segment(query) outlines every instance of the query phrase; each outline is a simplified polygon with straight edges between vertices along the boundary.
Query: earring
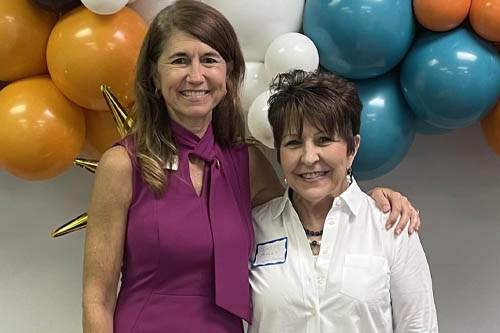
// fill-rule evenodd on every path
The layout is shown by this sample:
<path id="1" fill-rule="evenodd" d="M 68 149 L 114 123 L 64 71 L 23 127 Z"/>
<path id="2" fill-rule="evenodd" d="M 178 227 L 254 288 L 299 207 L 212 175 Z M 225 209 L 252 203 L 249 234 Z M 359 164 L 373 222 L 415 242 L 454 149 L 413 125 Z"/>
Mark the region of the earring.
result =
<path id="1" fill-rule="evenodd" d="M 348 167 L 347 170 L 347 181 L 349 185 L 352 184 L 353 179 L 352 176 L 352 167 Z"/>
<path id="2" fill-rule="evenodd" d="M 159 97 L 160 95 L 160 91 L 156 86 L 154 92 L 155 96 Z"/>
<path id="3" fill-rule="evenodd" d="M 284 178 L 284 182 L 287 186 L 288 182 L 287 184 L 287 180 L 288 179 Z"/>

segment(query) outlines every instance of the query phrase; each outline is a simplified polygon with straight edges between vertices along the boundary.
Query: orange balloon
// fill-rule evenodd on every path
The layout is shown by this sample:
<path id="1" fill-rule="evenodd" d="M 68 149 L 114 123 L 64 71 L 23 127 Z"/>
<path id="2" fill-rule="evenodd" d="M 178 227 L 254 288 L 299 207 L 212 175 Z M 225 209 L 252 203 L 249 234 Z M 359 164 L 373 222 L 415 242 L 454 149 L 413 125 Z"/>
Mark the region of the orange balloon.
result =
<path id="1" fill-rule="evenodd" d="M 481 126 L 485 137 L 488 143 L 495 152 L 500 156 L 500 98 L 496 105 L 490 113 L 486 117 L 481 120 Z"/>
<path id="2" fill-rule="evenodd" d="M 470 21 L 473 28 L 477 34 L 486 39 L 492 41 L 500 42 L 500 0 L 472 0 L 471 10 L 469 16 Z"/>
<path id="3" fill-rule="evenodd" d="M 86 139 L 84 149 L 89 158 L 99 160 L 104 152 L 106 150 L 111 147 L 111 145 L 120 139 L 120 136 L 111 111 L 103 111 L 85 110 L 86 130 Z"/>
<path id="4" fill-rule="evenodd" d="M 56 24 L 49 38 L 47 49 L 47 57 L 48 69 L 55 84 L 65 96 L 84 108 L 95 110 L 108 110 L 100 89 L 101 83 L 113 87 L 113 91 L 119 100 L 124 104 L 128 104 L 134 100 L 134 73 L 135 65 L 147 28 L 146 24 L 140 16 L 131 9 L 126 7 L 112 15 L 98 15 L 83 7 L 79 7 L 63 16 Z"/>
<path id="5" fill-rule="evenodd" d="M 435 31 L 445 31 L 453 29 L 462 23 L 467 16 L 471 4 L 471 0 L 413 0 L 413 6 L 415 15 L 420 23 L 421 24 L 428 29 Z"/>
<path id="6" fill-rule="evenodd" d="M 0 1 L 0 81 L 11 81 L 30 76 L 47 73 L 46 54 L 47 41 L 50 33 L 57 19 L 56 14 L 42 9 L 38 7 L 28 0 L 17 0 L 13 1 Z"/>
<path id="7" fill-rule="evenodd" d="M 82 109 L 63 96 L 48 76 L 43 75 L 14 82 L 0 91 L 0 167 L 18 177 L 29 180 L 41 180 L 54 177 L 61 173 L 68 168 L 81 150 L 84 142 L 85 134 L 85 121 Z"/>

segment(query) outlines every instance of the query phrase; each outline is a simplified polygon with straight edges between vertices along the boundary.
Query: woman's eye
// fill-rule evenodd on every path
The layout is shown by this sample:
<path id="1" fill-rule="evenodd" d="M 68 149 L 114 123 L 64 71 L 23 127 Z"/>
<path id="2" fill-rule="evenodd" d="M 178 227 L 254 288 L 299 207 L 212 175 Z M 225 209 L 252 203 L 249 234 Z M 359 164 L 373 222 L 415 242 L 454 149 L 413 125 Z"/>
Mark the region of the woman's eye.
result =
<path id="1" fill-rule="evenodd" d="M 172 63 L 173 64 L 178 64 L 178 65 L 182 64 L 186 64 L 187 62 L 188 61 L 184 58 L 177 58 L 173 60 Z"/>
<path id="2" fill-rule="evenodd" d="M 288 140 L 290 141 L 286 141 L 285 146 L 297 146 L 301 144 L 302 143 L 298 140 Z"/>
<path id="3" fill-rule="evenodd" d="M 320 137 L 318 140 L 318 141 L 320 144 L 324 144 L 329 143 L 333 141 L 332 138 L 328 137 Z"/>
<path id="4" fill-rule="evenodd" d="M 216 59 L 208 57 L 209 58 L 205 58 L 204 57 L 203 62 L 209 64 L 214 64 L 218 62 Z"/>

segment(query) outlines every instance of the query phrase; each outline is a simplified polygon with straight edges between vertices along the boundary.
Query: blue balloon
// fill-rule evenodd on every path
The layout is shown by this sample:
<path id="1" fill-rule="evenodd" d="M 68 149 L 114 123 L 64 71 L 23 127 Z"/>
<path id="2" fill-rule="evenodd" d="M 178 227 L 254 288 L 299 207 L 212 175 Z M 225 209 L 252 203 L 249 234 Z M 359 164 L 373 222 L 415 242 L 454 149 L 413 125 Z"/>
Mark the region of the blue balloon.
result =
<path id="1" fill-rule="evenodd" d="M 439 135 L 447 133 L 452 131 L 454 129 L 450 129 L 438 127 L 430 124 L 424 120 L 419 117 L 416 117 L 416 132 L 420 134 L 427 135 Z"/>
<path id="2" fill-rule="evenodd" d="M 304 11 L 303 28 L 305 34 L 312 39 L 318 49 L 320 57 L 320 64 L 332 72 L 336 72 L 345 77 L 356 79 L 372 78 L 385 73 L 389 71 L 400 62 L 410 48 L 415 32 L 415 22 L 412 11 L 412 0 L 395 1 L 391 0 L 334 0 L 330 1 L 322 0 L 307 0 Z"/>
<path id="3" fill-rule="evenodd" d="M 443 128 L 455 128 L 464 127 L 474 123 L 492 109 L 498 99 L 500 92 L 500 58 L 493 46 L 483 40 L 467 29 L 463 27 L 444 33 L 428 33 L 423 35 L 417 40 L 404 61 L 401 68 L 401 86 L 405 97 L 415 114 L 432 125 Z"/>
<path id="4" fill-rule="evenodd" d="M 361 118 L 361 144 L 353 164 L 354 176 L 360 180 L 366 180 L 378 177 L 388 172 L 398 165 L 407 153 L 415 137 L 415 117 L 406 102 L 400 90 L 399 81 L 399 76 L 397 72 L 392 72 L 383 76 L 373 79 L 358 81 L 356 83 L 363 106 Z"/>

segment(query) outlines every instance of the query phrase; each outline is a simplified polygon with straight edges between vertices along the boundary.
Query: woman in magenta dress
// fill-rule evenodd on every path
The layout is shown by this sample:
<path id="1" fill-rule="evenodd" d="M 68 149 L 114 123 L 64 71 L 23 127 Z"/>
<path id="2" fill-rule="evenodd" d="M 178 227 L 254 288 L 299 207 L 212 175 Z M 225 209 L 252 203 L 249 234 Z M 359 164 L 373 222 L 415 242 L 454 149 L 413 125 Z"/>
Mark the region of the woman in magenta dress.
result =
<path id="1" fill-rule="evenodd" d="M 135 87 L 136 101 L 133 112 L 134 128 L 127 138 L 107 151 L 101 158 L 97 172 L 90 206 L 86 240 L 83 286 L 83 332 L 146 332 L 243 332 L 242 320 L 251 321 L 251 311 L 247 265 L 253 244 L 253 231 L 251 223 L 251 208 L 282 194 L 283 190 L 269 163 L 258 149 L 244 144 L 244 125 L 239 96 L 239 89 L 244 76 L 244 60 L 233 28 L 218 11 L 198 1 L 182 0 L 160 12 L 151 25 L 143 43 L 137 66 Z M 396 217 L 402 211 L 402 228 L 411 213 L 413 228 L 419 223 L 418 216 L 406 199 L 396 191 L 377 190 L 379 205 L 386 205 L 389 201 L 383 196 L 387 192 Z M 120 272 L 122 277 L 118 299 L 116 293 Z"/>

